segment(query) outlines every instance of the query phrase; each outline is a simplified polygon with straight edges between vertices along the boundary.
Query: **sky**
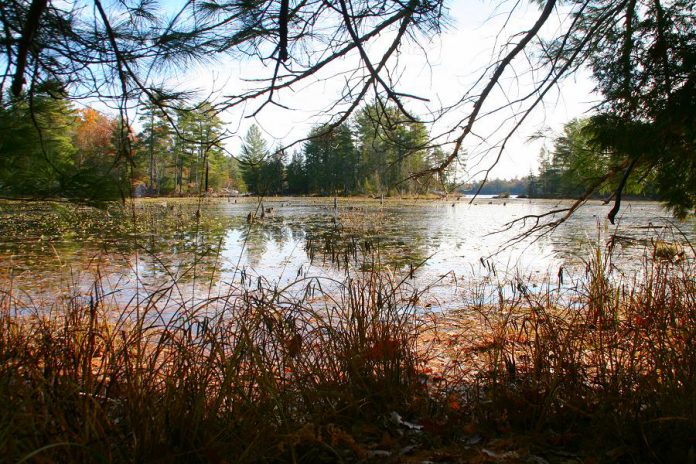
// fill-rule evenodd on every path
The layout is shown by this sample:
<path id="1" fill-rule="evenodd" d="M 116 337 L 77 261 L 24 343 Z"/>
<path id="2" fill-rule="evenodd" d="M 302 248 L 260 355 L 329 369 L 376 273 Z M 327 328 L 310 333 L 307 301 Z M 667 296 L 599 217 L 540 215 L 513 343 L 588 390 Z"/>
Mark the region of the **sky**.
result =
<path id="1" fill-rule="evenodd" d="M 430 37 L 421 37 L 417 47 L 410 42 L 399 48 L 390 76 L 398 76 L 397 90 L 430 100 L 405 100 L 407 108 L 415 115 L 428 120 L 442 107 L 453 105 L 482 74 L 483 68 L 490 63 L 496 46 L 508 36 L 530 28 L 539 14 L 539 8 L 535 1 L 518 7 L 508 19 L 508 12 L 513 3 L 495 3 L 476 0 L 454 0 L 447 3 L 450 23 L 441 34 Z M 251 124 L 257 124 L 263 131 L 270 146 L 287 145 L 303 138 L 314 124 L 326 122 L 331 115 L 330 104 L 340 95 L 345 79 L 334 77 L 355 67 L 357 57 L 353 55 L 332 65 L 313 79 L 277 95 L 276 100 L 290 109 L 269 105 L 252 117 L 258 105 L 250 104 L 220 114 L 233 136 L 225 142 L 228 153 L 239 154 L 242 138 Z M 588 73 L 583 72 L 565 81 L 524 124 L 510 141 L 497 164 L 491 171 L 491 177 L 508 178 L 525 176 L 537 169 L 537 159 L 542 146 L 550 147 L 552 139 L 542 139 L 530 142 L 529 137 L 536 133 L 558 133 L 566 121 L 587 115 L 598 99 Z M 217 98 L 238 93 L 255 85 L 248 80 L 272 77 L 274 62 L 270 61 L 265 65 L 258 60 L 227 57 L 213 64 L 200 65 L 171 76 L 178 87 L 197 91 L 200 96 L 212 95 Z M 501 111 L 481 120 L 474 129 L 476 137 L 469 137 L 464 147 L 469 155 L 461 175 L 463 181 L 481 178 L 483 170 L 492 167 L 495 154 L 488 149 L 507 132 L 503 130 L 518 120 L 508 111 Z M 507 73 L 491 96 L 489 110 L 529 91 L 532 75 L 518 62 L 512 72 Z M 470 109 L 470 105 L 461 105 L 428 126 L 433 137 L 459 125 Z M 377 40 L 367 51 L 375 61 L 390 42 L 389 34 Z M 563 24 L 563 18 L 555 17 L 541 33 L 550 36 Z"/>

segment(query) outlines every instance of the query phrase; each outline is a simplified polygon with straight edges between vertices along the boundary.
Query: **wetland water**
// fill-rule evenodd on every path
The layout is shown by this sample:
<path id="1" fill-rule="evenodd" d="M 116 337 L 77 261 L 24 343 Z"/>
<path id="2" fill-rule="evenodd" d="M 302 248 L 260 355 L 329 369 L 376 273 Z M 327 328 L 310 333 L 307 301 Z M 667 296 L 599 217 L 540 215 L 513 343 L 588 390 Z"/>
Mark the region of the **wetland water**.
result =
<path id="1" fill-rule="evenodd" d="M 0 272 L 4 280 L 12 279 L 13 292 L 33 296 L 58 292 L 68 287 L 88 289 L 97 274 L 107 282 L 107 288 L 127 300 L 142 290 L 149 291 L 176 280 L 186 293 L 216 292 L 228 282 L 263 278 L 272 286 L 283 286 L 303 275 L 342 279 L 346 269 L 355 274 L 369 262 L 379 260 L 381 268 L 403 276 L 415 268 L 409 281 L 415 288 L 434 284 L 430 296 L 438 305 L 448 306 L 464 283 L 486 281 L 491 284 L 516 276 L 533 286 L 550 280 L 555 286 L 560 266 L 564 268 L 564 286 L 583 279 L 586 261 L 596 243 L 603 245 L 615 234 L 614 271 L 629 274 L 640 268 L 641 260 L 654 240 L 693 242 L 696 237 L 696 221 L 692 218 L 680 224 L 655 202 L 625 202 L 617 226 L 609 225 L 605 218 L 610 207 L 597 202 L 588 204 L 554 232 L 500 251 L 500 247 L 522 231 L 517 227 L 500 232 L 509 221 L 563 206 L 569 203 L 543 200 L 478 198 L 470 205 L 467 199 L 443 201 L 423 200 L 373 200 L 339 199 L 336 211 L 332 199 L 308 198 L 270 198 L 263 201 L 264 208 L 273 210 L 252 224 L 247 224 L 247 215 L 254 210 L 261 216 L 257 198 L 228 199 L 158 199 L 138 200 L 124 208 L 118 205 L 97 209 L 61 203 L 0 203 Z"/>

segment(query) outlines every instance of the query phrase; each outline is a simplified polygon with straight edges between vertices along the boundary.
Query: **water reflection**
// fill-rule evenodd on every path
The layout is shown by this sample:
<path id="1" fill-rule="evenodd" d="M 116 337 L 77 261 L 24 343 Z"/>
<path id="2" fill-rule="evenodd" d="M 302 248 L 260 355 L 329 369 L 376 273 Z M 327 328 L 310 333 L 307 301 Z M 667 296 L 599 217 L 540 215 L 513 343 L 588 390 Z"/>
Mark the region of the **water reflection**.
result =
<path id="1" fill-rule="evenodd" d="M 45 204 L 0 206 L 0 213 L 7 219 L 0 224 L 0 270 L 28 291 L 60 285 L 80 271 L 92 276 L 98 268 L 102 276 L 108 276 L 122 287 L 152 286 L 176 279 L 182 284 L 220 285 L 247 276 L 260 276 L 279 285 L 303 275 L 339 277 L 348 269 L 354 272 L 374 266 L 413 278 L 414 286 L 439 282 L 439 298 L 446 298 L 454 283 L 495 272 L 500 280 L 520 272 L 526 280 L 545 280 L 563 266 L 567 273 L 581 272 L 593 242 L 606 243 L 612 235 L 618 237 L 615 264 L 628 270 L 637 267 L 647 244 L 656 239 L 677 240 L 666 227 L 672 222 L 667 212 L 654 203 L 628 203 L 618 226 L 609 226 L 604 219 L 608 208 L 600 203 L 588 205 L 550 235 L 524 241 L 514 247 L 500 251 L 500 247 L 521 231 L 517 229 L 500 232 L 507 222 L 527 215 L 542 214 L 559 203 L 521 199 L 458 201 L 386 201 L 341 200 L 335 211 L 330 200 L 308 199 L 265 200 L 265 206 L 274 208 L 274 213 L 257 222 L 248 225 L 246 215 L 260 206 L 252 199 L 235 203 L 216 200 L 193 200 L 141 201 L 122 209 L 117 204 L 104 211 L 65 205 Z M 688 240 L 696 239 L 696 223 L 693 219 L 679 226 Z"/>

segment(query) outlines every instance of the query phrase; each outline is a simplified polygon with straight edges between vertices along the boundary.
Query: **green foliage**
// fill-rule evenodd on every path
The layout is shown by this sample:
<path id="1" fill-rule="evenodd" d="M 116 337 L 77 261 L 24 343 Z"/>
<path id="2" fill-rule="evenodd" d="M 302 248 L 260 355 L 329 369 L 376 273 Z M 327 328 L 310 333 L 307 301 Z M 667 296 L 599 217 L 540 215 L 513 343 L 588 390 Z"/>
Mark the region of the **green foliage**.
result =
<path id="1" fill-rule="evenodd" d="M 634 162 L 631 179 L 635 189 L 641 186 L 636 184 L 647 185 L 673 212 L 678 218 L 683 218 L 696 209 L 696 117 L 692 111 L 696 104 L 696 94 L 692 88 L 690 96 L 680 93 L 679 98 L 689 98 L 692 106 L 688 109 L 679 106 L 685 102 L 672 103 L 673 111 L 667 111 L 651 122 L 635 121 L 608 114 L 601 114 L 591 119 L 592 141 L 595 145 L 612 153 L 614 165 L 625 166 L 630 162 Z"/>
<path id="2" fill-rule="evenodd" d="M 210 181 L 211 166 L 226 169 L 225 157 L 220 146 L 220 139 L 223 132 L 222 122 L 212 107 L 208 104 L 204 103 L 191 108 L 181 107 L 177 112 L 178 145 L 180 152 L 180 168 L 179 172 L 180 192 L 183 188 L 182 183 L 187 180 L 187 192 L 197 194 L 205 193 L 207 188 L 220 188 L 222 185 L 213 185 Z M 222 172 L 214 172 L 213 178 L 218 182 L 228 183 L 228 177 Z"/>
<path id="3" fill-rule="evenodd" d="M 240 159 L 243 178 L 249 191 L 256 193 L 262 194 L 266 193 L 267 187 L 266 183 L 267 177 L 263 176 L 264 164 L 268 155 L 268 151 L 267 146 L 259 127 L 254 124 L 248 130 L 244 140 Z"/>
<path id="4" fill-rule="evenodd" d="M 594 182 L 601 177 L 608 168 L 608 157 L 606 152 L 597 149 L 592 142 L 587 120 L 573 120 L 565 125 L 563 134 L 555 140 L 553 154 L 553 167 L 557 169 L 560 194 L 564 196 L 574 196 L 581 195 L 586 188 L 585 186 Z"/>
<path id="5" fill-rule="evenodd" d="M 434 178 L 432 180 L 437 182 L 437 188 L 445 191 L 450 192 L 458 186 L 457 175 L 457 164 L 452 164 Z M 448 156 L 441 147 L 435 147 L 430 154 L 428 158 L 428 164 L 434 167 L 441 166 Z M 430 179 L 424 179 L 427 181 Z"/>
<path id="6" fill-rule="evenodd" d="M 133 181 L 147 185 L 149 194 L 190 194 L 199 195 L 210 189 L 217 191 L 223 188 L 242 190 L 243 184 L 236 161 L 226 155 L 221 148 L 223 124 L 210 104 L 204 103 L 191 107 L 181 106 L 170 114 L 165 114 L 162 109 L 152 105 L 145 105 L 140 119 L 143 125 L 135 146 L 135 159 L 136 171 L 133 177 Z"/>
<path id="7" fill-rule="evenodd" d="M 350 128 L 346 123 L 334 128 L 327 126 L 318 126 L 309 133 L 309 140 L 304 147 L 305 168 L 307 175 L 308 191 L 324 194 L 348 193 L 354 191 L 356 183 L 357 156 Z"/>
<path id="8" fill-rule="evenodd" d="M 415 193 L 432 187 L 431 177 L 420 184 L 408 177 L 442 161 L 444 154 L 440 151 L 427 152 L 428 135 L 424 124 L 406 118 L 396 109 L 376 103 L 363 108 L 352 122 L 333 127 L 324 125 L 313 128 L 301 153 L 295 153 L 287 166 L 287 154 L 280 149 L 270 153 L 259 126 L 251 125 L 245 137 L 239 160 L 225 155 L 222 149 L 223 124 L 212 107 L 206 104 L 178 108 L 170 112 L 154 105 L 144 105 L 139 118 L 141 131 L 135 136 L 128 127 L 121 135 L 121 124 L 89 108 L 75 112 L 65 100 L 47 96 L 35 97 L 33 119 L 27 102 L 20 102 L 0 113 L 0 135 L 6 155 L 2 159 L 0 178 L 4 192 L 19 195 L 61 196 L 78 199 L 114 199 L 129 195 L 132 184 L 139 195 L 199 194 L 227 189 L 267 195 L 286 193 L 318 193 L 328 195 L 358 193 L 381 194 Z"/>
<path id="9" fill-rule="evenodd" d="M 295 153 L 286 168 L 282 169 L 283 163 L 278 161 L 278 155 L 269 155 L 259 129 L 253 125 L 246 136 L 241 155 L 245 178 L 250 190 L 260 193 L 278 193 L 286 190 L 295 194 L 315 193 L 325 195 L 361 193 L 368 194 L 390 193 L 394 194 L 411 193 L 427 190 L 432 183 L 432 178 L 426 176 L 420 184 L 408 177 L 440 161 L 445 155 L 441 152 L 429 153 L 426 148 L 428 143 L 428 134 L 424 124 L 407 118 L 395 108 L 374 103 L 361 109 L 351 122 L 341 124 L 337 126 L 321 125 L 314 127 L 310 132 L 301 153 Z M 283 182 L 284 171 L 287 181 L 287 188 Z"/>
<path id="10" fill-rule="evenodd" d="M 590 186 L 594 186 L 594 192 L 610 197 L 617 189 L 627 166 L 628 159 L 633 159 L 648 155 L 657 159 L 664 159 L 659 144 L 649 124 L 638 122 L 627 124 L 619 118 L 601 115 L 590 118 L 571 121 L 564 126 L 563 133 L 555 138 L 552 152 L 542 151 L 539 158 L 540 174 L 534 181 L 534 194 L 541 196 L 576 198 L 583 196 Z M 637 165 L 622 187 L 622 193 L 626 194 L 662 197 L 663 190 L 658 187 L 656 173 L 644 165 Z"/>
<path id="11" fill-rule="evenodd" d="M 50 87 L 31 99 L 18 99 L 0 111 L 0 193 L 7 196 L 60 197 L 88 202 L 97 202 L 120 199 L 130 194 L 131 185 L 146 185 L 148 194 L 202 194 L 208 189 L 218 191 L 223 188 L 245 189 L 237 161 L 225 155 L 220 146 L 223 125 L 210 106 L 203 104 L 193 108 L 180 108 L 171 115 L 165 115 L 162 110 L 152 105 L 145 106 L 141 117 L 142 131 L 135 137 L 127 126 L 121 135 L 121 123 L 91 108 L 75 110 L 61 93 Z"/>
<path id="12" fill-rule="evenodd" d="M 587 186 L 596 183 L 610 167 L 610 159 L 606 152 L 597 148 L 593 141 L 589 120 L 573 120 L 565 125 L 563 133 L 554 140 L 553 150 L 549 152 L 542 150 L 539 158 L 540 174 L 537 180 L 536 193 L 543 196 L 554 196 L 570 198 L 580 196 L 587 190 Z M 605 186 L 601 191 L 605 194 L 609 186 Z"/>
<path id="13" fill-rule="evenodd" d="M 270 195 L 275 194 L 282 194 L 285 190 L 285 160 L 286 156 L 284 151 L 279 148 L 273 154 L 268 156 L 262 164 L 260 175 L 260 180 L 262 188 L 265 193 Z"/>
<path id="14" fill-rule="evenodd" d="M 287 180 L 289 193 L 294 194 L 304 194 L 308 193 L 308 179 L 303 158 L 299 152 L 294 152 L 291 161 L 287 167 Z"/>
<path id="15" fill-rule="evenodd" d="M 418 190 L 418 184 L 413 180 L 406 180 L 410 175 L 421 171 L 426 168 L 428 134 L 424 124 L 417 121 L 412 121 L 393 107 L 384 106 L 381 102 L 376 102 L 363 108 L 357 115 L 355 119 L 360 166 L 360 177 L 367 180 L 370 188 L 381 191 L 390 191 L 414 193 Z"/>
<path id="16" fill-rule="evenodd" d="M 529 194 L 529 177 L 507 179 L 493 179 L 487 180 L 485 184 L 481 187 L 480 182 L 474 182 L 467 188 L 460 190 L 462 193 L 471 194 L 479 193 L 483 195 L 502 195 L 506 194 L 511 195 L 525 195 Z"/>
<path id="17" fill-rule="evenodd" d="M 171 126 L 159 108 L 150 104 L 142 106 L 142 113 L 139 119 L 143 127 L 136 144 L 136 161 L 139 171 L 146 182 L 151 193 L 172 193 L 175 182 L 167 182 L 166 171 L 171 153 L 173 132 Z"/>
<path id="18" fill-rule="evenodd" d="M 598 90 L 604 95 L 597 114 L 587 124 L 585 133 L 595 153 L 602 152 L 604 157 L 589 156 L 586 168 L 591 172 L 582 173 L 578 180 L 586 177 L 585 188 L 592 187 L 591 178 L 600 173 L 608 177 L 597 188 L 616 192 L 616 198 L 623 192 L 640 188 L 639 183 L 648 186 L 681 218 L 696 208 L 696 117 L 693 110 L 696 104 L 696 5 L 693 1 L 679 0 L 668 2 L 646 0 L 587 2 L 574 0 L 570 3 L 578 5 L 568 34 L 547 45 L 549 61 L 576 66 L 583 62 L 591 67 Z M 604 166 L 598 170 L 598 162 Z"/>
<path id="19" fill-rule="evenodd" d="M 25 100 L 18 100 L 8 107 L 0 110 L 0 187 L 6 193 L 22 195 L 51 195 L 60 190 L 62 176 L 70 165 L 75 151 L 71 135 L 75 114 L 66 101 L 44 94 L 34 97 L 31 103 Z"/>
<path id="20" fill-rule="evenodd" d="M 292 193 L 315 193 L 327 195 L 360 193 L 367 194 L 396 194 L 426 191 L 433 184 L 432 177 L 424 176 L 419 183 L 408 177 L 442 161 L 445 155 L 436 150 L 431 153 L 427 152 L 428 136 L 425 124 L 408 119 L 395 108 L 377 102 L 363 107 L 350 123 L 344 123 L 337 126 L 321 125 L 311 130 L 301 154 L 295 153 L 287 169 L 288 190 Z M 450 181 L 445 177 L 445 183 Z"/>
<path id="21" fill-rule="evenodd" d="M 48 85 L 43 92 L 29 99 L 17 99 L 0 111 L 0 192 L 6 195 L 39 197 L 60 196 L 80 201 L 95 202 L 118 199 L 128 190 L 124 167 L 112 142 L 116 124 L 107 117 L 93 110 L 75 111 L 62 93 Z"/>

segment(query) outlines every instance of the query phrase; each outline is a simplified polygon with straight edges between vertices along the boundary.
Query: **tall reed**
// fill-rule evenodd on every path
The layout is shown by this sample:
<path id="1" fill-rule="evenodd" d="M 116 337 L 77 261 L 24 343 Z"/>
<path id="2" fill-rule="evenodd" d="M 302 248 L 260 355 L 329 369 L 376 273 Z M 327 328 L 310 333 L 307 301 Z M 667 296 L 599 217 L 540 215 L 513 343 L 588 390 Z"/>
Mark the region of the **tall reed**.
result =
<path id="1" fill-rule="evenodd" d="M 416 326 L 411 295 L 385 274 L 374 273 L 333 283 L 331 294 L 321 288 L 327 282 L 306 278 L 281 291 L 262 282 L 253 289 L 243 285 L 232 287 L 223 296 L 163 309 L 157 303 L 174 300 L 175 286 L 158 290 L 145 300 L 119 309 L 106 303 L 97 284 L 90 300 L 71 298 L 47 309 L 20 307 L 9 292 L 2 296 L 0 320 L 0 402 L 0 452 L 9 463 L 29 459 L 68 462 L 256 462 L 260 460 L 295 460 L 306 456 L 335 460 L 361 452 L 350 436 L 350 426 L 358 421 L 371 422 L 397 408 L 403 415 L 420 409 L 423 391 L 416 388 L 418 357 L 414 349 Z"/>
<path id="2" fill-rule="evenodd" d="M 685 462 L 696 452 L 696 272 L 693 259 L 670 260 L 646 254 L 642 271 L 631 276 L 622 276 L 612 267 L 611 254 L 597 247 L 587 264 L 587 276 L 576 289 L 561 292 L 549 285 L 542 292 L 533 292 L 519 281 L 511 295 L 498 292 L 497 305 L 478 303 L 469 308 L 476 313 L 478 327 L 446 368 L 451 370 L 463 364 L 476 366 L 475 376 L 469 380 L 461 401 L 468 406 L 467 413 L 477 421 L 491 425 L 499 431 L 550 432 L 591 450 L 614 449 L 614 457 L 636 461 Z"/>

